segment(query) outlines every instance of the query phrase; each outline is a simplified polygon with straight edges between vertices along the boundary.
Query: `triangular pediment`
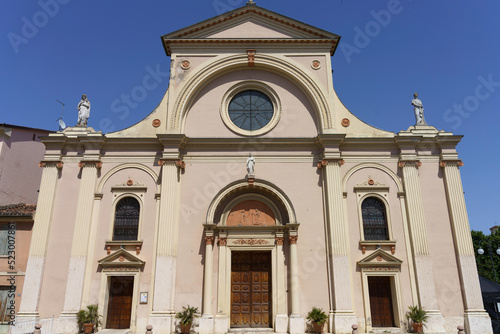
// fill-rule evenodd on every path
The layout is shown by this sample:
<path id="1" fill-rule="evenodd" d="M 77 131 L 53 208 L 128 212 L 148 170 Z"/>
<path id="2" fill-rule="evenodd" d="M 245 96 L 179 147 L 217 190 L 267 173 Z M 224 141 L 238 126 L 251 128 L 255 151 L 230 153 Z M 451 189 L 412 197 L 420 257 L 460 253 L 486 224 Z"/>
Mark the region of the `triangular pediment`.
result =
<path id="1" fill-rule="evenodd" d="M 381 249 L 377 249 L 377 250 L 363 259 L 357 262 L 361 267 L 376 266 L 400 266 L 402 263 L 402 261 L 390 254 L 386 252 Z"/>
<path id="2" fill-rule="evenodd" d="M 145 262 L 123 249 L 121 249 L 113 253 L 98 261 L 99 264 L 104 267 L 139 267 L 143 266 Z"/>
<path id="3" fill-rule="evenodd" d="M 333 45 L 332 52 L 335 48 L 340 38 L 340 36 L 293 19 L 260 7 L 255 5 L 247 5 L 242 7 L 221 15 L 212 18 L 163 36 L 162 37 L 168 56 L 170 52 L 169 44 L 185 40 L 193 41 L 196 40 L 266 40 L 316 40 L 331 41 Z"/>

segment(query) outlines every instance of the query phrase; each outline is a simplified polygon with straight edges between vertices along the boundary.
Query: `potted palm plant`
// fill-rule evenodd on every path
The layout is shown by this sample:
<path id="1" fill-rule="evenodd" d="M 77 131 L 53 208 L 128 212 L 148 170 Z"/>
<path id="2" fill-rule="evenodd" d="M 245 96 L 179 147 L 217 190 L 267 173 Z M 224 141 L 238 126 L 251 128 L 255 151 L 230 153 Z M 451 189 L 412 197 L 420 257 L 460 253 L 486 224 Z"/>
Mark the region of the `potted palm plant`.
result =
<path id="1" fill-rule="evenodd" d="M 313 308 L 308 314 L 307 319 L 311 321 L 312 323 L 313 329 L 315 333 L 320 334 L 322 331 L 325 323 L 328 318 L 327 314 L 320 308 L 313 307 Z"/>
<path id="2" fill-rule="evenodd" d="M 417 333 L 421 333 L 422 332 L 424 323 L 428 320 L 428 312 L 419 306 L 409 306 L 409 310 L 406 314 L 407 319 L 411 320 L 412 328 L 413 326 L 413 331 Z"/>
<path id="3" fill-rule="evenodd" d="M 198 308 L 187 305 L 187 307 L 183 307 L 183 311 L 181 312 L 176 313 L 176 318 L 180 318 L 180 323 L 179 321 L 181 333 L 185 334 L 189 334 L 194 318 L 199 316 L 196 313 L 198 312 Z"/>
<path id="4" fill-rule="evenodd" d="M 98 327 L 101 323 L 101 317 L 98 312 L 98 305 L 88 305 L 86 310 L 80 310 L 77 314 L 77 320 L 81 330 L 83 328 L 84 334 L 88 334 L 93 332 L 96 325 Z"/>

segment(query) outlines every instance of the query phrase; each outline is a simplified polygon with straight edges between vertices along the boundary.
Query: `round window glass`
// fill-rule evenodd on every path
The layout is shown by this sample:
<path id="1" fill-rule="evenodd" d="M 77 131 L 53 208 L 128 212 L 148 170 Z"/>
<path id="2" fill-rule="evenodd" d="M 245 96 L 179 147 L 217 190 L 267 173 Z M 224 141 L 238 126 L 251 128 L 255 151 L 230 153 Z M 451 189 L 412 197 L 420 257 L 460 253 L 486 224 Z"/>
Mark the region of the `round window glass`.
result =
<path id="1" fill-rule="evenodd" d="M 228 106 L 228 113 L 231 120 L 236 126 L 244 130 L 253 131 L 261 129 L 265 126 L 272 120 L 274 113 L 274 109 L 273 104 L 270 98 L 262 92 L 255 90 L 246 90 L 235 95 Z"/>

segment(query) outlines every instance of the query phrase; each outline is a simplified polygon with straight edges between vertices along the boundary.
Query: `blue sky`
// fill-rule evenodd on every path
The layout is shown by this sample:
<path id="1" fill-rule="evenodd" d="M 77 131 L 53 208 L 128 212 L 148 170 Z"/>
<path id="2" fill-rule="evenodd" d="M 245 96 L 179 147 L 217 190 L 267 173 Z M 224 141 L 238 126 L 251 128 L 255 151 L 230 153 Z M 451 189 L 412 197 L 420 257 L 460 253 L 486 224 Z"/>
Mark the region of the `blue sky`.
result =
<path id="1" fill-rule="evenodd" d="M 497 108 L 500 104 L 500 45 L 498 41 L 500 1 L 402 0 L 379 1 L 367 0 L 290 1 L 280 0 L 256 0 L 257 5 L 343 36 L 332 61 L 334 85 L 341 100 L 358 117 L 370 124 L 383 129 L 398 132 L 414 124 L 415 120 L 410 102 L 415 91 L 424 104 L 426 121 L 437 128 L 465 136 L 458 148 L 460 157 L 466 165 L 461 169 L 471 228 L 488 232 L 488 228 L 500 222 L 496 207 L 500 202 L 500 196 L 494 185 L 495 172 L 500 164 L 497 130 L 500 119 Z M 25 1 L 5 0 L 0 3 L 2 15 L 0 22 L 0 55 L 2 62 L 0 76 L 1 123 L 5 123 L 56 130 L 62 107 L 55 99 L 65 102 L 64 119 L 71 126 L 77 121 L 76 106 L 84 92 L 92 103 L 89 125 L 104 132 L 125 128 L 139 121 L 155 108 L 167 88 L 169 63 L 161 44 L 160 36 L 243 5 L 247 0 L 186 0 L 181 2 L 160 0 L 143 1 L 129 0 L 55 0 Z M 157 73 L 157 86 L 131 105 L 126 112 L 117 112 L 117 100 L 130 93 L 152 71 Z"/>

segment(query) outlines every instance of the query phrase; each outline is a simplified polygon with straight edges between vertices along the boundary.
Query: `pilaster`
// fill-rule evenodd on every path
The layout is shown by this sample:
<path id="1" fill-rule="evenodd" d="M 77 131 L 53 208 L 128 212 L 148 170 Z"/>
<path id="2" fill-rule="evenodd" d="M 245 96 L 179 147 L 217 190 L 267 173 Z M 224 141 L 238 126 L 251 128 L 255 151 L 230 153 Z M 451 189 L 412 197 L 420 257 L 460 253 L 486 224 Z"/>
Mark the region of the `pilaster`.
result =
<path id="1" fill-rule="evenodd" d="M 43 161 L 39 164 L 43 169 L 35 219 L 31 241 L 22 298 L 20 306 L 20 310 L 17 316 L 18 321 L 33 320 L 39 316 L 38 307 L 42 278 L 44 270 L 47 248 L 53 212 L 53 205 L 56 192 L 60 169 L 62 169 L 63 165 L 62 161 L 58 160 L 52 161 Z"/>
<path id="2" fill-rule="evenodd" d="M 444 180 L 447 194 L 448 208 L 450 213 L 458 264 L 461 275 L 460 276 L 464 301 L 465 311 L 465 322 L 466 332 L 472 334 L 487 334 L 492 333 L 491 322 L 488 315 L 484 309 L 475 259 L 469 224 L 459 169 L 464 164 L 459 160 L 442 160 L 440 164 L 444 171 Z"/>
<path id="3" fill-rule="evenodd" d="M 352 324 L 357 324 L 357 319 L 353 311 L 353 304 L 351 292 L 352 286 L 350 269 L 348 235 L 348 229 L 345 217 L 342 184 L 341 168 L 344 164 L 344 160 L 337 158 L 332 158 L 325 151 L 325 158 L 317 166 L 324 170 L 324 182 L 326 210 L 328 246 L 329 252 L 330 288 L 330 294 L 333 299 L 330 314 L 330 331 L 337 333 L 350 333 Z"/>
<path id="4" fill-rule="evenodd" d="M 89 244 L 91 223 L 92 223 L 94 200 L 94 196 L 98 170 L 102 167 L 102 162 L 98 160 L 82 160 L 78 165 L 81 169 L 81 178 L 77 205 L 72 247 L 67 280 L 64 307 L 63 312 L 60 317 L 60 323 L 66 331 L 76 327 L 76 314 L 83 306 L 82 301 L 85 273 L 87 265 L 87 257 Z"/>

